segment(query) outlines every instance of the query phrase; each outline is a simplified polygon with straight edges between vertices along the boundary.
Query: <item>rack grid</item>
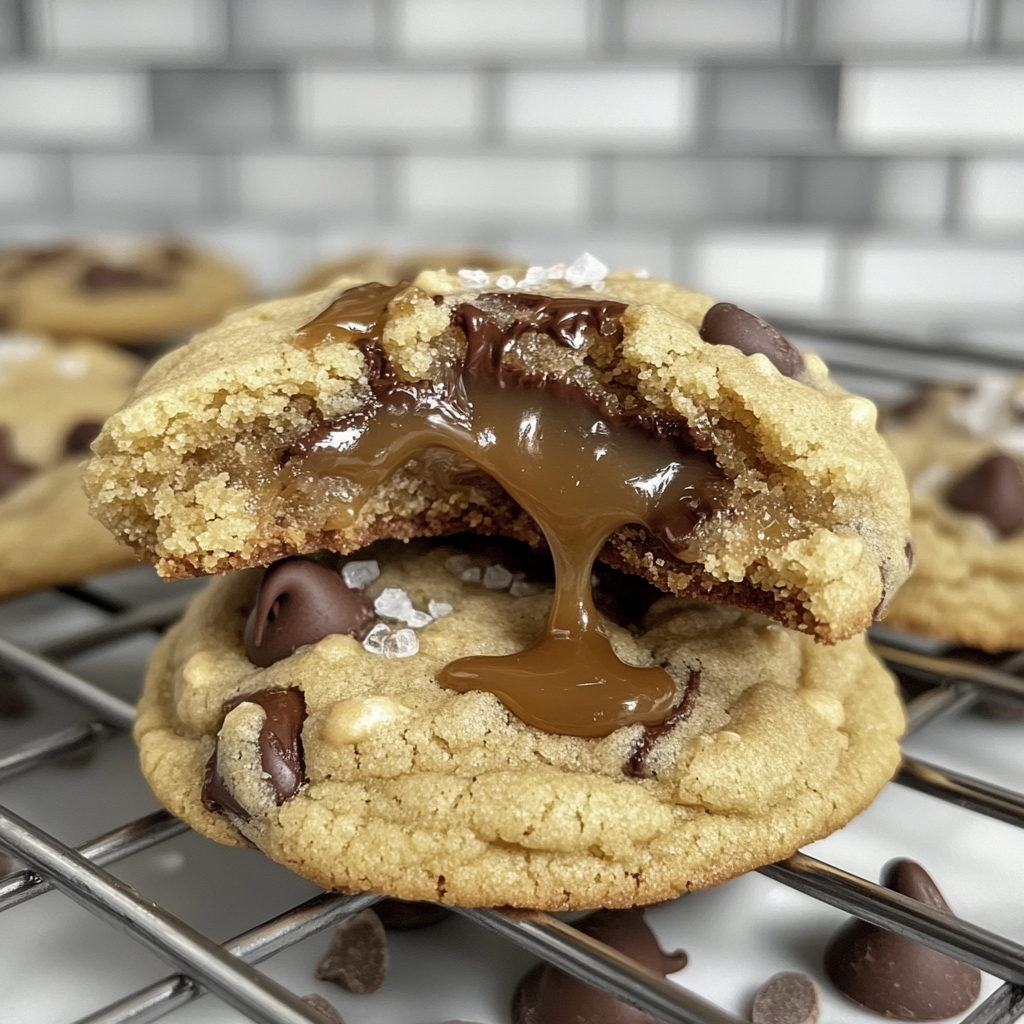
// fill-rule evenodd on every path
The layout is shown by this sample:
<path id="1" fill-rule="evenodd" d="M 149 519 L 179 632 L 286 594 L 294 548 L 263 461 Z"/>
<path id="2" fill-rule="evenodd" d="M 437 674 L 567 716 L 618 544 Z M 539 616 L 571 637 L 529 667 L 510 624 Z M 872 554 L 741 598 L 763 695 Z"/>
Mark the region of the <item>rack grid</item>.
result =
<path id="1" fill-rule="evenodd" d="M 316 1009 L 252 966 L 372 905 L 380 896 L 322 893 L 219 946 L 103 868 L 189 831 L 186 825 L 162 810 L 131 821 L 73 849 L 31 822 L 0 805 L 0 849 L 28 866 L 0 879 L 0 914 L 56 888 L 163 959 L 175 972 L 81 1020 L 77 1024 L 123 1024 L 155 1021 L 209 991 L 260 1024 L 324 1024 Z M 965 1018 L 966 1024 L 1009 1024 L 1024 1014 L 1024 945 L 952 915 L 927 906 L 800 852 L 786 860 L 758 870 L 767 878 L 954 957 L 1001 979 L 1004 983 Z M 108 612 L 108 620 L 32 650 L 0 638 L 0 669 L 71 699 L 89 712 L 87 722 L 57 730 L 0 754 L 0 781 L 32 771 L 49 761 L 91 749 L 131 728 L 135 708 L 61 665 L 62 661 L 116 640 L 167 626 L 180 615 L 188 601 L 180 596 L 124 608 L 83 587 L 68 587 L 64 594 Z M 463 917 L 668 1024 L 737 1024 L 739 1018 L 550 915 L 531 911 L 462 909 Z M 908 729 L 914 731 L 984 700 L 1021 708 L 1024 703 L 1024 656 L 1013 654 L 994 666 L 922 651 L 920 640 L 878 628 L 872 637 L 877 652 L 895 672 L 930 686 L 907 705 Z M 836 368 L 890 386 L 939 378 L 957 379 L 992 367 L 1024 369 L 1024 356 L 947 348 L 934 352 L 908 341 L 787 324 L 791 338 L 825 353 Z M 893 783 L 1012 825 L 1024 828 L 1024 794 L 905 755 Z"/>

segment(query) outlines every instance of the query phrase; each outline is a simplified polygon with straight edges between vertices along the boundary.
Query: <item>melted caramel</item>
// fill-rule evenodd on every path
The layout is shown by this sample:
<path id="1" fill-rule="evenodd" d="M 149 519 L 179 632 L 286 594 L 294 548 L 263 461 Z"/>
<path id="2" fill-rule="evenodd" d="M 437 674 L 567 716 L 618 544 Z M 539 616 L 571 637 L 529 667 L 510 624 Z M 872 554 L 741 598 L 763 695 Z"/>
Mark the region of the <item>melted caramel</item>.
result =
<path id="1" fill-rule="evenodd" d="M 296 333 L 295 340 L 299 347 L 312 348 L 325 342 L 379 341 L 388 317 L 387 304 L 401 292 L 410 287 L 408 282 L 401 282 L 394 286 L 371 282 L 347 290 L 325 310 Z"/>
<path id="2" fill-rule="evenodd" d="M 299 344 L 347 330 L 368 355 L 374 399 L 371 407 L 341 422 L 313 431 L 288 451 L 284 468 L 319 477 L 344 478 L 350 499 L 338 513 L 335 529 L 354 523 L 365 500 L 408 460 L 429 448 L 446 448 L 464 457 L 494 478 L 538 523 L 550 546 L 557 580 L 546 635 L 529 649 L 507 657 L 465 657 L 443 668 L 438 682 L 456 691 L 485 690 L 496 694 L 521 720 L 552 733 L 601 737 L 626 724 L 662 724 L 682 700 L 673 679 L 660 667 L 633 667 L 618 660 L 600 627 L 591 592 L 591 566 L 609 535 L 628 523 L 641 523 L 677 550 L 704 517 L 719 507 L 724 476 L 710 455 L 697 449 L 675 420 L 660 434 L 639 428 L 645 418 L 618 419 L 580 388 L 502 366 L 510 340 L 525 331 L 544 333 L 575 348 L 584 342 L 587 330 L 614 337 L 623 304 L 582 298 L 553 299 L 531 295 L 491 296 L 504 302 L 502 313 L 490 314 L 464 303 L 453 320 L 467 335 L 467 356 L 459 374 L 446 381 L 404 383 L 396 378 L 377 344 L 388 304 L 399 289 L 367 284 L 347 293 L 300 333 Z"/>

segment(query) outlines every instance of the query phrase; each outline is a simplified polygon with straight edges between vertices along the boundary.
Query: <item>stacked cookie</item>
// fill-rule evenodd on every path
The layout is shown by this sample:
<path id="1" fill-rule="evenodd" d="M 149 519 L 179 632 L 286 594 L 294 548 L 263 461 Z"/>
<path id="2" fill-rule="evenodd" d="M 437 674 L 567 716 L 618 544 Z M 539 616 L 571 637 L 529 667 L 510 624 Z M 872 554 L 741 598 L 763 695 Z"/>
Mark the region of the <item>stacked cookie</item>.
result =
<path id="1" fill-rule="evenodd" d="M 886 624 L 994 653 L 1024 647 L 1024 461 L 1024 382 L 994 374 L 966 387 L 942 386 L 928 389 L 888 415 L 885 435 L 905 471 L 912 496 L 912 526 L 917 559 L 914 573 L 891 607 Z"/>
<path id="2" fill-rule="evenodd" d="M 467 905 L 505 904 L 556 909 L 644 904 L 725 880 L 830 832 L 865 807 L 896 768 L 902 718 L 892 681 L 861 636 L 908 573 L 908 501 L 899 468 L 874 429 L 875 407 L 832 384 L 820 359 L 800 354 L 764 322 L 727 303 L 582 259 L 567 267 L 420 273 L 411 284 L 340 280 L 323 291 L 239 312 L 157 363 L 98 438 L 86 479 L 95 515 L 169 577 L 221 573 L 154 653 L 136 728 L 144 772 L 164 805 L 221 843 L 251 843 L 324 887 Z"/>

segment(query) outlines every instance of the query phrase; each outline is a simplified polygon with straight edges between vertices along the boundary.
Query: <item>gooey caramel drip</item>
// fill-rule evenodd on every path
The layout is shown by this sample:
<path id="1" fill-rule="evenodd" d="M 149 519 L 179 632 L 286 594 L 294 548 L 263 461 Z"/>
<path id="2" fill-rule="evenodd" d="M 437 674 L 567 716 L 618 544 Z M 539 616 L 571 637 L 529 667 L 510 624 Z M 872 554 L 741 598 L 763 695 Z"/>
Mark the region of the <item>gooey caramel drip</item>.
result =
<path id="1" fill-rule="evenodd" d="M 491 312 L 467 303 L 457 307 L 453 321 L 466 334 L 467 352 L 463 366 L 446 380 L 410 383 L 398 380 L 378 344 L 387 318 L 387 304 L 405 288 L 370 284 L 351 289 L 299 332 L 298 343 L 307 347 L 327 339 L 357 340 L 367 356 L 374 399 L 370 408 L 340 422 L 314 430 L 288 451 L 285 464 L 316 477 L 344 478 L 353 495 L 337 518 L 338 526 L 355 522 L 363 502 L 400 467 L 425 449 L 441 447 L 459 454 L 493 477 L 538 523 L 550 546 L 557 580 L 545 636 L 525 651 L 502 657 L 477 656 L 460 659 L 443 668 L 438 682 L 457 691 L 491 691 L 522 721 L 551 733 L 599 738 L 626 724 L 662 724 L 683 698 L 671 677 L 661 667 L 635 667 L 620 662 L 600 627 L 591 592 L 591 566 L 608 537 L 625 524 L 640 523 L 677 550 L 703 518 L 722 506 L 724 476 L 711 455 L 697 449 L 681 422 L 611 413 L 579 386 L 505 366 L 502 361 L 515 338 L 526 332 L 543 333 L 573 348 L 583 345 L 588 331 L 620 339 L 623 304 L 608 300 L 496 293 L 480 297 Z"/>

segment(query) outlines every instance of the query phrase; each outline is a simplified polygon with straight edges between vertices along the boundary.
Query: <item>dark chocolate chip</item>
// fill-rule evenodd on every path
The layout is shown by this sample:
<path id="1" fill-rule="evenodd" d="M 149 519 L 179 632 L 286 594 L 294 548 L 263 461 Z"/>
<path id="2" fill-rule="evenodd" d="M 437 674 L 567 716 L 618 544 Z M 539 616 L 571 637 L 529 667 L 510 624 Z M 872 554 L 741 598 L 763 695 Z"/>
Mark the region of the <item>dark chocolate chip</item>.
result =
<path id="1" fill-rule="evenodd" d="M 799 972 L 782 972 L 769 979 L 756 993 L 752 1005 L 751 1018 L 752 1024 L 816 1024 L 819 1013 L 819 995 L 817 986 L 811 978 Z"/>
<path id="2" fill-rule="evenodd" d="M 164 287 L 170 283 L 170 277 L 146 272 L 138 268 L 114 266 L 98 263 L 87 267 L 79 277 L 79 286 L 84 292 L 101 293 L 159 287 Z"/>
<path id="3" fill-rule="evenodd" d="M 99 434 L 103 425 L 100 421 L 82 421 L 75 425 L 68 433 L 65 440 L 65 451 L 70 454 L 76 454 L 88 451 L 92 442 Z"/>
<path id="4" fill-rule="evenodd" d="M 880 411 L 881 423 L 886 427 L 894 427 L 907 425 L 915 419 L 928 405 L 934 392 L 931 387 L 926 386 L 919 389 L 896 404 L 884 407 Z"/>
<path id="5" fill-rule="evenodd" d="M 35 467 L 20 461 L 15 455 L 9 429 L 4 426 L 0 425 L 0 496 L 16 487 L 36 472 Z"/>
<path id="6" fill-rule="evenodd" d="M 59 767 L 63 769 L 75 770 L 87 767 L 95 761 L 97 756 L 97 745 L 94 743 L 81 749 L 57 758 L 54 763 Z"/>
<path id="7" fill-rule="evenodd" d="M 981 515 L 1004 537 L 1016 532 L 1024 522 L 1024 475 L 1017 460 L 1005 454 L 995 454 L 974 465 L 951 486 L 946 495 L 948 503 L 956 509 Z"/>
<path id="8" fill-rule="evenodd" d="M 396 899 L 385 899 L 375 904 L 373 909 L 386 930 L 404 931 L 425 928 L 438 923 L 450 917 L 453 913 L 441 905 L 425 902 L 413 902 Z"/>
<path id="9" fill-rule="evenodd" d="M 514 994 L 512 1006 L 512 1024 L 653 1024 L 652 1017 L 591 987 L 546 963 L 535 968 L 524 976 Z M 574 924 L 575 928 L 661 974 L 673 973 L 685 967 L 688 958 L 682 951 L 667 954 L 662 951 L 644 919 L 642 907 L 623 911 L 601 910 Z"/>
<path id="10" fill-rule="evenodd" d="M 345 1024 L 342 1018 L 337 1011 L 325 998 L 318 994 L 314 993 L 310 993 L 301 997 L 301 1001 L 305 1003 L 319 1014 L 322 1018 L 325 1024 Z"/>
<path id="11" fill-rule="evenodd" d="M 387 940 L 383 924 L 371 908 L 345 919 L 336 929 L 327 952 L 316 968 L 317 980 L 333 982 L 347 991 L 358 994 L 372 993 L 380 989 L 386 979 L 388 964 Z"/>
<path id="12" fill-rule="evenodd" d="M 291 655 L 298 647 L 315 643 L 329 634 L 345 634 L 361 638 L 374 621 L 373 612 L 363 594 L 348 587 L 339 574 L 309 559 L 293 557 L 276 562 L 267 570 L 260 587 L 255 606 L 246 624 L 244 635 L 244 647 L 249 660 L 260 667 L 267 667 Z"/>
<path id="13" fill-rule="evenodd" d="M 295 795 L 305 781 L 303 754 L 300 735 L 305 718 L 305 702 L 301 691 L 294 689 L 267 689 L 256 693 L 239 696 L 226 704 L 224 710 L 226 714 L 242 703 L 254 703 L 262 707 L 266 714 L 258 739 L 262 769 L 274 791 L 276 804 L 280 805 Z M 201 797 L 204 807 L 214 813 L 228 811 L 247 821 L 249 816 L 230 792 L 218 769 L 216 747 L 207 765 Z"/>
<path id="14" fill-rule="evenodd" d="M 29 716 L 34 711 L 34 702 L 25 687 L 5 670 L 0 669 L 0 718 L 11 719 L 17 719 Z"/>
<path id="15" fill-rule="evenodd" d="M 705 315 L 700 331 L 701 339 L 711 344 L 733 346 L 748 356 L 757 353 L 764 354 L 784 376 L 795 377 L 803 371 L 804 365 L 802 357 L 797 349 L 767 322 L 731 303 L 718 303 L 710 308 Z"/>
<path id="16" fill-rule="evenodd" d="M 826 948 L 824 959 L 825 970 L 833 984 L 851 1001 L 865 1008 L 892 1018 L 916 1021 L 942 1020 L 965 1012 L 979 996 L 981 977 L 978 970 L 885 929 L 854 919 L 840 928 Z M 921 866 L 909 860 L 895 860 L 883 870 L 882 885 L 937 909 L 949 912 L 949 908 L 934 882 Z"/>

